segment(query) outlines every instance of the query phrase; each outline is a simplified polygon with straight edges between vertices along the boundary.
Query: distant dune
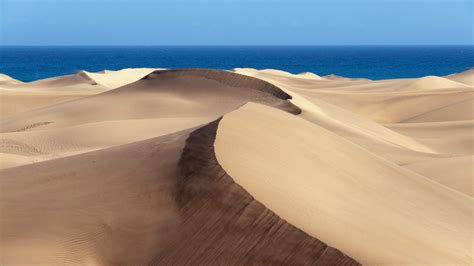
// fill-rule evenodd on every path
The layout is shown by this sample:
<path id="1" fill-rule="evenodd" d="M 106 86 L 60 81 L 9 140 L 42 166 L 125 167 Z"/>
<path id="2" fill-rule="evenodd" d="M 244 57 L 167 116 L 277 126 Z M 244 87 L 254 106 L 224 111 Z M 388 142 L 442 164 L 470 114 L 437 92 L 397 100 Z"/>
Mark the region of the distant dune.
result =
<path id="1" fill-rule="evenodd" d="M 262 265 L 473 265 L 472 241 L 474 237 L 473 196 L 474 123 L 472 70 L 443 77 L 428 76 L 416 79 L 371 80 L 318 75 L 311 73 L 292 74 L 281 70 L 240 68 L 227 71 L 204 69 L 153 69 L 143 68 L 93 73 L 84 71 L 71 75 L 24 83 L 0 74 L 0 265 Z"/>
<path id="2" fill-rule="evenodd" d="M 452 74 L 445 77 L 451 80 L 466 84 L 466 85 L 473 86 L 474 84 L 474 68 L 473 68 L 461 73 Z"/>

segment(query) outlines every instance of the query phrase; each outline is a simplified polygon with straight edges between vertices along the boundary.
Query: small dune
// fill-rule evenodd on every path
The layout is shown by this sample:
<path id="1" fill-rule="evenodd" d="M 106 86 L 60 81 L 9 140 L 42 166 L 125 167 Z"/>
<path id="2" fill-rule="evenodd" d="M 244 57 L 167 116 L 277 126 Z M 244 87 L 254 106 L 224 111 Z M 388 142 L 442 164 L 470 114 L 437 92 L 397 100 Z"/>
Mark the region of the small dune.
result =
<path id="1" fill-rule="evenodd" d="M 22 82 L 15 79 L 9 76 L 4 74 L 0 74 L 0 85 L 5 84 L 17 84 L 22 83 Z"/>
<path id="2" fill-rule="evenodd" d="M 140 68 L 136 69 L 124 69 L 116 71 L 112 71 L 108 70 L 101 73 L 95 73 L 83 71 L 86 76 L 94 82 L 110 89 L 114 89 L 131 83 L 136 81 L 142 78 L 155 70 L 156 69 L 144 68 Z"/>
<path id="3" fill-rule="evenodd" d="M 469 86 L 474 86 L 474 68 L 469 69 L 461 73 L 453 74 L 444 77 L 457 82 L 463 83 Z"/>
<path id="4" fill-rule="evenodd" d="M 428 77 L 424 77 L 417 79 L 415 79 L 409 86 L 410 89 L 415 90 L 431 90 L 444 89 L 448 89 L 457 88 L 455 89 L 470 88 L 467 85 L 451 80 L 447 78 L 434 76 L 426 76 Z"/>

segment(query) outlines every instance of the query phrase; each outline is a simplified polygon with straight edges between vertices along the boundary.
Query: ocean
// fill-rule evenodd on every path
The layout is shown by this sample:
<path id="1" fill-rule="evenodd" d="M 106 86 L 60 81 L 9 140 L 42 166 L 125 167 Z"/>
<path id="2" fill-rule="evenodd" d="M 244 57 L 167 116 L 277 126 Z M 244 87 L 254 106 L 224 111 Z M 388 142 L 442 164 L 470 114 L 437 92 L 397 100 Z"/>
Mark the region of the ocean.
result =
<path id="1" fill-rule="evenodd" d="M 474 66 L 474 46 L 141 46 L 96 46 L 85 46 L 81 47 L 69 46 L 36 47 L 20 46 L 0 46 L 0 72 L 26 82 L 61 75 L 71 74 L 81 70 L 94 71 L 141 67 L 160 68 L 201 68 L 230 69 L 238 67 L 248 67 L 260 69 L 272 68 L 287 71 L 292 73 L 311 72 L 320 75 L 334 74 L 347 77 L 362 77 L 372 79 L 411 78 L 432 75 L 440 76 L 464 71 Z"/>

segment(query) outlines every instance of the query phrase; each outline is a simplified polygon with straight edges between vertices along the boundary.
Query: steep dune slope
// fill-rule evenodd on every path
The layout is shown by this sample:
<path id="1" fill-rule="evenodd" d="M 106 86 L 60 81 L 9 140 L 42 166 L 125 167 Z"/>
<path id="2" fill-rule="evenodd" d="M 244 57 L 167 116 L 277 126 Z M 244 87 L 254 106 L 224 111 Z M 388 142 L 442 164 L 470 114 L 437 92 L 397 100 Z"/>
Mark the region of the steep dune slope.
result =
<path id="1" fill-rule="evenodd" d="M 215 145 L 217 160 L 228 174 L 258 200 L 283 218 L 312 235 L 330 243 L 364 264 L 375 265 L 444 264 L 457 265 L 468 265 L 472 260 L 472 223 L 473 202 L 471 198 L 393 164 L 353 144 L 322 128 L 300 118 L 256 104 L 248 104 L 240 109 L 224 116 L 219 126 Z"/>
<path id="2" fill-rule="evenodd" d="M 2 209 L 0 222 L 2 254 L 1 264 L 123 264 L 205 264 L 214 263 L 237 264 L 275 264 L 358 265 L 355 261 L 298 229 L 281 219 L 254 199 L 225 173 L 215 160 L 213 145 L 218 121 L 188 134 L 190 130 L 119 147 L 0 171 L 0 182 Z"/>

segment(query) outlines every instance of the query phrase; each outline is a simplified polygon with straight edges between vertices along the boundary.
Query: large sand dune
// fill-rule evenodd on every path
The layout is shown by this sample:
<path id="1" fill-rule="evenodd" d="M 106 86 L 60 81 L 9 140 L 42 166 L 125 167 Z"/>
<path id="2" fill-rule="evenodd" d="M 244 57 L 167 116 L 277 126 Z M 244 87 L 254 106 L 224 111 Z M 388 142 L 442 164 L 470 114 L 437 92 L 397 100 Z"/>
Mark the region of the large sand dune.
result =
<path id="1" fill-rule="evenodd" d="M 196 69 L 159 70 L 143 68 L 93 73 L 84 71 L 71 75 L 25 83 L 4 75 L 0 76 L 0 209 L 0 265 L 117 265 L 249 264 L 384 265 L 473 265 L 473 151 L 474 139 L 472 70 L 443 77 L 430 76 L 417 79 L 371 80 L 318 75 L 310 73 L 294 74 L 278 70 L 235 69 L 231 71 Z"/>

